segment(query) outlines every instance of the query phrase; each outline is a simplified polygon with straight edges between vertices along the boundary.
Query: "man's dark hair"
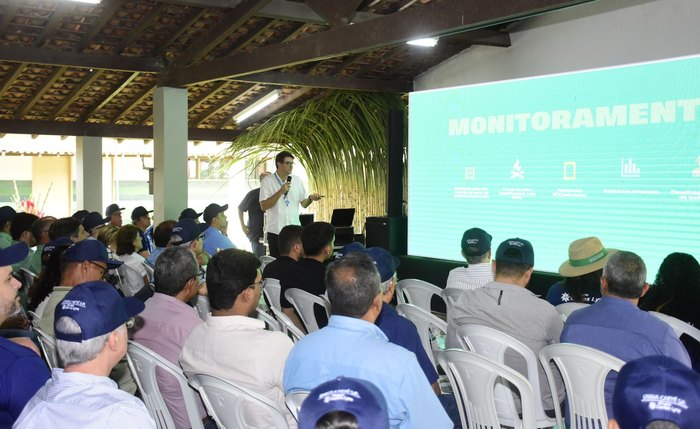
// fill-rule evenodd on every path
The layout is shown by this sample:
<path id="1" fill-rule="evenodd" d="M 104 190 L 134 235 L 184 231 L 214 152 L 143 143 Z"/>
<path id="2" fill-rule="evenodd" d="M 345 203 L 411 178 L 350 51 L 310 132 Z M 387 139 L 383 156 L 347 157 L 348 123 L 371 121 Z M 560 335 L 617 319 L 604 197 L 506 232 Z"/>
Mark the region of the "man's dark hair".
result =
<path id="1" fill-rule="evenodd" d="M 496 261 L 495 275 L 500 276 L 512 278 L 518 278 L 525 274 L 532 266 L 526 264 L 522 264 L 506 261 Z"/>
<path id="2" fill-rule="evenodd" d="M 79 233 L 79 228 L 81 224 L 79 220 L 72 217 L 66 217 L 58 219 L 53 223 L 51 225 L 49 229 L 49 237 L 52 241 L 57 239 L 61 237 L 73 238 L 78 237 Z"/>
<path id="3" fill-rule="evenodd" d="M 302 246 L 306 256 L 318 256 L 326 246 L 333 243 L 335 234 L 335 228 L 332 224 L 325 222 L 314 222 L 304 227 L 301 236 Z"/>
<path id="4" fill-rule="evenodd" d="M 316 423 L 316 429 L 359 429 L 359 425 L 355 416 L 347 411 L 331 411 L 321 416 Z"/>
<path id="5" fill-rule="evenodd" d="M 52 223 L 56 222 L 56 218 L 52 216 L 46 216 L 41 218 L 37 219 L 32 223 L 31 228 L 32 233 L 36 241 L 39 242 L 43 233 L 49 229 Z"/>
<path id="6" fill-rule="evenodd" d="M 281 255 L 288 255 L 292 250 L 294 244 L 301 242 L 301 238 L 304 228 L 298 225 L 288 225 L 283 227 L 279 234 L 278 238 L 278 242 L 279 250 Z"/>
<path id="7" fill-rule="evenodd" d="M 634 299 L 640 298 L 646 283 L 646 267 L 642 259 L 633 252 L 621 251 L 610 256 L 604 268 L 602 277 L 607 281 L 607 285 L 608 293 L 621 298 Z"/>
<path id="8" fill-rule="evenodd" d="M 175 296 L 183 290 L 190 279 L 199 276 L 199 267 L 194 253 L 189 249 L 182 247 L 174 247 L 163 250 L 157 257 L 154 272 L 155 292 L 171 296 Z"/>
<path id="9" fill-rule="evenodd" d="M 163 248 L 167 246 L 170 240 L 171 233 L 174 226 L 176 222 L 175 220 L 167 220 L 160 223 L 154 228 L 153 233 L 153 238 L 155 246 Z"/>
<path id="10" fill-rule="evenodd" d="M 37 215 L 23 212 L 19 212 L 15 217 L 12 222 L 10 230 L 10 234 L 13 240 L 18 241 L 23 232 L 32 230 L 32 225 L 35 221 L 39 219 Z"/>
<path id="11" fill-rule="evenodd" d="M 255 255 L 247 251 L 236 249 L 226 249 L 215 254 L 210 260 L 207 266 L 206 278 L 209 301 L 212 309 L 219 310 L 226 310 L 231 308 L 235 302 L 239 294 L 254 283 L 261 263 Z"/>
<path id="12" fill-rule="evenodd" d="M 286 158 L 292 157 L 290 158 L 294 159 L 294 157 L 290 152 L 286 151 L 281 151 L 276 155 L 275 159 L 275 163 L 284 163 Z"/>
<path id="13" fill-rule="evenodd" d="M 480 255 L 474 256 L 466 256 L 465 258 L 466 260 L 468 265 L 472 265 L 481 263 L 485 263 L 489 262 L 489 258 L 488 257 L 490 253 L 490 249 L 488 251 Z"/>
<path id="14" fill-rule="evenodd" d="M 325 279 L 328 297 L 331 303 L 332 314 L 356 318 L 361 318 L 366 314 L 375 298 L 380 292 L 380 276 L 372 259 L 367 254 L 356 252 L 335 261 L 328 266 Z"/>
<path id="15" fill-rule="evenodd" d="M 126 224 L 121 226 L 117 232 L 116 239 L 116 254 L 120 256 L 127 254 L 131 254 L 135 252 L 134 242 L 137 236 L 139 236 L 139 229 L 132 224 Z"/>

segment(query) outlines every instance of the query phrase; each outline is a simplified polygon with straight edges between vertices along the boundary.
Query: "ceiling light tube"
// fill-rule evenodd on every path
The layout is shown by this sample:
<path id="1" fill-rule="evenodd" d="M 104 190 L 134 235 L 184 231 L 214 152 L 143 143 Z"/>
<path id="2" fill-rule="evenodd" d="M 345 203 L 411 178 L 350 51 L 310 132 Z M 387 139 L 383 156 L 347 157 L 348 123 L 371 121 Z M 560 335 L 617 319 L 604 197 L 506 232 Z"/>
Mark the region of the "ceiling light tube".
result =
<path id="1" fill-rule="evenodd" d="M 280 90 L 274 90 L 253 103 L 249 106 L 244 109 L 240 112 L 233 116 L 233 120 L 238 123 L 240 123 L 257 113 L 277 100 L 280 96 Z"/>
<path id="2" fill-rule="evenodd" d="M 408 44 L 417 46 L 428 47 L 432 47 L 436 46 L 438 42 L 438 38 L 436 37 L 433 37 L 429 38 L 425 38 L 410 40 L 406 42 Z"/>

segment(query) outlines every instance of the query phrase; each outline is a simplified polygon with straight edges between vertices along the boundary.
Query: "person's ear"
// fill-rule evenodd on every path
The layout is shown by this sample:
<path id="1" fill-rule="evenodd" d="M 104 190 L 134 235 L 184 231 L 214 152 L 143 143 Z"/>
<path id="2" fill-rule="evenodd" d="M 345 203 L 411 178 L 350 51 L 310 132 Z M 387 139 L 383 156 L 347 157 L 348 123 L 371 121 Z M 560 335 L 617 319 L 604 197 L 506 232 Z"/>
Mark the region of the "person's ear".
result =
<path id="1" fill-rule="evenodd" d="M 608 423 L 608 429 L 620 429 L 619 425 L 615 419 L 613 418 L 614 419 L 610 419 Z"/>
<path id="2" fill-rule="evenodd" d="M 648 291 L 650 287 L 648 283 L 645 283 L 641 293 L 640 296 L 640 298 L 644 296 Z"/>
<path id="3" fill-rule="evenodd" d="M 605 278 L 606 277 L 601 277 L 600 284 L 601 294 L 603 295 L 607 295 L 608 290 L 608 286 L 607 281 Z"/>
<path id="4" fill-rule="evenodd" d="M 119 338 L 119 334 L 118 330 L 116 330 L 111 332 L 108 338 L 107 343 L 108 346 L 111 351 L 117 351 L 120 344 L 121 339 Z"/>

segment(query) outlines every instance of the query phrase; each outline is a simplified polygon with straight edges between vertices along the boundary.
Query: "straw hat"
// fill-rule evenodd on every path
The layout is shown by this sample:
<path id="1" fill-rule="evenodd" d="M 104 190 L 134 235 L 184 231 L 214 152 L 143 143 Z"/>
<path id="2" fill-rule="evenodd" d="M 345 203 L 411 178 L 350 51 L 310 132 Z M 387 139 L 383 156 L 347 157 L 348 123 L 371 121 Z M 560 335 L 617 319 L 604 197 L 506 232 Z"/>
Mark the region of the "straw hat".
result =
<path id="1" fill-rule="evenodd" d="M 572 242 L 568 248 L 569 259 L 559 266 L 559 274 L 565 277 L 575 277 L 596 271 L 604 267 L 610 255 L 618 251 L 615 249 L 606 249 L 598 237 L 586 237 Z"/>

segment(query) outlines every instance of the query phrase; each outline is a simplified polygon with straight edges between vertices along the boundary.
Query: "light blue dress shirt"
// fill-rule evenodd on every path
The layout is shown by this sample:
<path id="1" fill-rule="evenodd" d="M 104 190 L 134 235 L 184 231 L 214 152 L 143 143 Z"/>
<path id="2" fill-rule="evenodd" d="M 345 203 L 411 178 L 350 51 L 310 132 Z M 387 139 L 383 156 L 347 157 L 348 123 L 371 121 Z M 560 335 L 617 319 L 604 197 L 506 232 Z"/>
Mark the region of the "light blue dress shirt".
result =
<path id="1" fill-rule="evenodd" d="M 364 320 L 335 315 L 330 318 L 328 326 L 306 336 L 295 345 L 286 362 L 284 372 L 284 384 L 285 392 L 301 389 L 309 390 L 324 382 L 339 376 L 354 377 L 370 381 L 383 393 L 387 402 L 391 428 L 428 428 L 433 429 L 452 428 L 453 424 L 428 382 L 413 353 L 397 345 L 389 343 L 385 334 L 376 326 Z"/>
<path id="2" fill-rule="evenodd" d="M 218 249 L 222 249 L 236 248 L 236 247 L 227 236 L 223 235 L 219 230 L 210 226 L 209 228 L 205 230 L 203 234 L 204 238 L 203 250 L 212 256 L 216 254 Z"/>
<path id="3" fill-rule="evenodd" d="M 101 429 L 107 428 L 116 429 L 155 429 L 156 425 L 141 400 L 126 392 L 119 390 L 117 384 L 107 377 L 91 375 L 77 372 L 66 373 L 61 369 L 54 369 L 48 382 L 29 401 L 12 428 L 29 429 L 64 428 Z"/>

